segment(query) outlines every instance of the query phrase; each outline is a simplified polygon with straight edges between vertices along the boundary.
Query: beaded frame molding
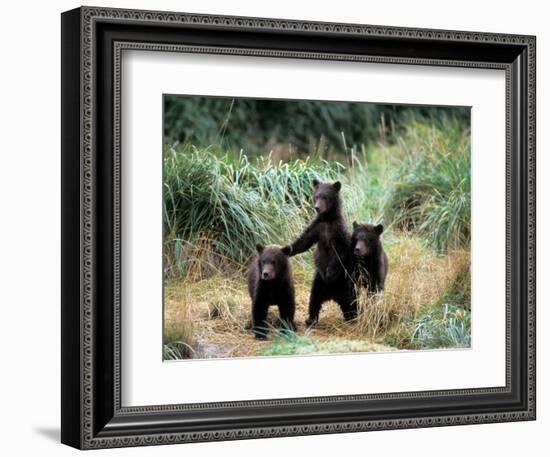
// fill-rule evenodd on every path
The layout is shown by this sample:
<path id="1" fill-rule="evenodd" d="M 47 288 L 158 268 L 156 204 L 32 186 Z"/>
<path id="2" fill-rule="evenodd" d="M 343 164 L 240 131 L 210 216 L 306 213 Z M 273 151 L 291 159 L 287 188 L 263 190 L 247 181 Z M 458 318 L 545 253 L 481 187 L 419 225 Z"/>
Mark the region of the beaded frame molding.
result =
<path id="1" fill-rule="evenodd" d="M 529 36 L 254 18 L 83 7 L 62 13 L 62 419 L 61 442 L 84 449 L 408 428 L 510 421 L 535 420 L 535 37 Z M 506 74 L 506 387 L 379 394 L 352 395 L 158 406 L 125 407 L 121 406 L 120 283 L 120 123 L 121 56 L 124 49 L 308 59 L 498 69 Z"/>

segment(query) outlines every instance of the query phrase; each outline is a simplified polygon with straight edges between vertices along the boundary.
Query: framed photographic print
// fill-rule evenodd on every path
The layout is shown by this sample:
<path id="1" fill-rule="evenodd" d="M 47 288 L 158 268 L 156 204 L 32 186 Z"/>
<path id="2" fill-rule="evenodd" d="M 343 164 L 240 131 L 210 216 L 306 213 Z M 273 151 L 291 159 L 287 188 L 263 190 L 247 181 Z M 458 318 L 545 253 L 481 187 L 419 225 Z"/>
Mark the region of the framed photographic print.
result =
<path id="1" fill-rule="evenodd" d="M 62 443 L 83 449 L 451 425 L 535 419 L 535 37 L 527 36 L 82 7 L 62 14 Z"/>

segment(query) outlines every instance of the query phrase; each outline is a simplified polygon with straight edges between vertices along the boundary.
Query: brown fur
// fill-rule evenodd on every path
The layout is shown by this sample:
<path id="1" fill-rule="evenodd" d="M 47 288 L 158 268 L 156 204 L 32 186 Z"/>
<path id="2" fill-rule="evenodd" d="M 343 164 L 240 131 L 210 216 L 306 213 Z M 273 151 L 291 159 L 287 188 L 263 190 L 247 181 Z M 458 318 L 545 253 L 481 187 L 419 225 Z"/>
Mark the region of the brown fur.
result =
<path id="1" fill-rule="evenodd" d="M 288 256 L 289 249 L 274 245 L 265 246 L 257 245 L 258 256 L 253 259 L 248 270 L 248 288 L 252 303 L 252 328 L 256 338 L 266 338 L 267 326 L 266 320 L 269 306 L 278 305 L 280 319 L 284 325 L 293 330 L 295 329 L 294 319 L 295 311 L 295 292 L 291 268 Z"/>
<path id="2" fill-rule="evenodd" d="M 350 246 L 350 237 L 342 211 L 342 201 L 340 193 L 341 185 L 339 181 L 332 183 L 314 181 L 314 207 L 317 213 L 315 218 L 296 241 L 289 246 L 291 255 L 297 255 L 309 249 L 315 244 L 314 260 L 316 269 L 311 291 L 309 307 L 309 316 L 305 324 L 309 326 L 317 322 L 322 305 L 326 301 L 333 299 L 339 304 L 346 320 L 356 317 L 356 309 L 355 298 L 349 275 L 352 267 L 352 258 Z"/>
<path id="3" fill-rule="evenodd" d="M 361 224 L 353 222 L 352 247 L 355 259 L 354 276 L 357 283 L 366 287 L 372 293 L 383 291 L 388 270 L 388 259 L 381 242 L 380 237 L 383 231 L 383 225 Z"/>

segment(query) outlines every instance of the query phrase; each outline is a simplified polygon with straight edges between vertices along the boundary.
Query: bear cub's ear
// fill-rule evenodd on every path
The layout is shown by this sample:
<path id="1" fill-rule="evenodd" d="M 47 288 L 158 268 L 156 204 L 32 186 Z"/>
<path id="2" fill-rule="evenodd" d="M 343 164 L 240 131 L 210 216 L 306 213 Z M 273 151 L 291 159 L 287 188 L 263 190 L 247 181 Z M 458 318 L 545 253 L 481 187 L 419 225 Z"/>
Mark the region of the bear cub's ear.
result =
<path id="1" fill-rule="evenodd" d="M 287 256 L 290 256 L 292 249 L 291 247 L 287 245 L 281 248 L 282 253 Z"/>
<path id="2" fill-rule="evenodd" d="M 379 235 L 383 233 L 384 228 L 382 224 L 379 224 L 375 226 L 375 230 Z"/>
<path id="3" fill-rule="evenodd" d="M 353 228 L 354 229 L 355 229 L 360 225 L 355 221 L 354 220 L 352 224 Z"/>
<path id="4" fill-rule="evenodd" d="M 313 183 L 314 188 L 319 187 L 317 186 L 321 183 L 316 179 L 313 179 L 312 183 Z"/>
<path id="5" fill-rule="evenodd" d="M 264 248 L 264 246 L 260 244 L 256 244 L 256 249 L 259 255 L 260 254 L 263 252 Z"/>
<path id="6" fill-rule="evenodd" d="M 335 183 L 334 181 L 333 187 L 336 191 L 340 191 L 341 187 L 341 183 L 340 181 L 336 181 Z"/>

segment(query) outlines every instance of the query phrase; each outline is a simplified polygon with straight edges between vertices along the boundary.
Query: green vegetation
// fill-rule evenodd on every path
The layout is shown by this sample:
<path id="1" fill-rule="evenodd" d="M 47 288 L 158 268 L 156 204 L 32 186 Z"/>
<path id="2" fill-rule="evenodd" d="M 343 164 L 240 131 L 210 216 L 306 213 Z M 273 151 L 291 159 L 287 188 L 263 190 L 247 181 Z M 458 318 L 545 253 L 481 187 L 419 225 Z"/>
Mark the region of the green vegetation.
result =
<path id="1" fill-rule="evenodd" d="M 169 144 L 184 143 L 199 145 L 222 144 L 226 149 L 237 152 L 244 148 L 248 155 L 263 155 L 282 145 L 303 155 L 310 155 L 313 150 L 320 150 L 327 158 L 342 152 L 344 137 L 348 147 L 367 145 L 374 139 L 392 143 L 414 120 L 439 126 L 453 118 L 465 124 L 469 123 L 469 108 L 452 108 L 397 105 L 379 105 L 364 103 L 351 103 L 298 100 L 294 101 L 214 97 L 192 97 L 166 96 L 165 101 L 165 142 Z"/>
<path id="2" fill-rule="evenodd" d="M 194 356 L 196 351 L 193 347 L 195 344 L 192 332 L 192 326 L 191 322 L 179 321 L 165 326 L 163 336 L 163 360 L 172 360 L 190 358 Z"/>
<path id="3" fill-rule="evenodd" d="M 219 148 L 212 147 L 200 150 L 190 145 L 183 145 L 178 148 L 169 148 L 165 151 L 164 168 L 164 204 L 166 272 L 170 275 L 184 275 L 194 259 L 192 251 L 199 247 L 202 254 L 209 254 L 211 258 L 207 261 L 203 258 L 203 265 L 218 266 L 229 263 L 244 264 L 253 252 L 256 242 L 265 241 L 284 243 L 288 237 L 298 233 L 311 213 L 312 182 L 314 178 L 329 180 L 336 178 L 343 167 L 336 162 L 331 164 L 321 160 L 296 160 L 289 163 L 274 164 L 269 157 L 250 160 L 242 152 L 235 156 Z"/>
<path id="4" fill-rule="evenodd" d="M 164 150 L 164 249 L 166 281 L 164 359 L 258 355 L 280 355 L 426 348 L 469 347 L 471 323 L 470 300 L 470 147 L 469 117 L 464 110 L 384 107 L 362 104 L 307 102 L 291 103 L 245 100 L 190 98 L 187 106 L 166 99 L 166 134 L 171 143 Z M 337 307 L 326 304 L 320 325 L 306 335 L 300 327 L 296 333 L 269 328 L 270 338 L 264 342 L 255 342 L 246 326 L 250 310 L 244 274 L 257 242 L 285 244 L 299 234 L 312 217 L 312 179 L 341 180 L 347 221 L 381 222 L 386 226 L 382 240 L 389 257 L 390 271 L 385 293 L 374 296 L 359 295 L 361 314 L 354 324 L 342 323 Z M 312 270 L 311 253 L 292 259 L 297 293 L 297 323 L 305 320 Z M 188 120 L 189 105 L 198 108 L 195 122 Z M 288 141 L 293 146 L 280 153 L 281 143 Z M 374 118 L 372 129 L 366 125 Z"/>
<path id="5" fill-rule="evenodd" d="M 419 349 L 436 349 L 442 347 L 449 347 L 458 348 L 470 346 L 471 311 L 462 307 L 448 304 L 443 304 L 442 306 L 433 308 L 426 309 L 415 322 L 414 330 L 411 337 L 411 347 Z"/>
<path id="6" fill-rule="evenodd" d="M 321 340 L 307 336 L 307 330 L 305 335 L 300 335 L 292 332 L 288 333 L 279 333 L 274 336 L 272 344 L 263 348 L 256 353 L 260 356 L 295 355 L 328 354 L 339 353 L 366 352 L 373 352 L 379 349 L 379 346 L 367 340 L 347 339 Z"/>
<path id="7" fill-rule="evenodd" d="M 446 303 L 441 305 L 425 305 L 417 317 L 409 316 L 400 328 L 395 328 L 386 335 L 383 340 L 384 344 L 394 347 L 408 349 L 466 348 L 470 347 L 471 335 L 471 311 L 465 307 Z"/>
<path id="8" fill-rule="evenodd" d="M 469 263 L 459 263 L 447 283 L 447 287 L 439 294 L 439 298 L 433 302 L 422 303 L 417 312 L 406 314 L 404 325 L 396 326 L 384 336 L 384 343 L 394 347 L 416 349 L 435 349 L 443 347 L 463 348 L 470 346 L 471 336 L 471 292 L 470 267 Z"/>
<path id="9" fill-rule="evenodd" d="M 385 208 L 385 219 L 394 222 L 399 228 L 414 231 L 424 238 L 429 245 L 442 252 L 450 248 L 459 248 L 469 242 L 470 236 L 470 141 L 469 132 L 461 134 L 458 125 L 446 124 L 440 129 L 416 123 L 408 127 L 406 135 L 400 138 L 398 144 L 401 153 L 392 157 L 399 157 L 400 163 L 396 168 L 392 186 Z"/>

